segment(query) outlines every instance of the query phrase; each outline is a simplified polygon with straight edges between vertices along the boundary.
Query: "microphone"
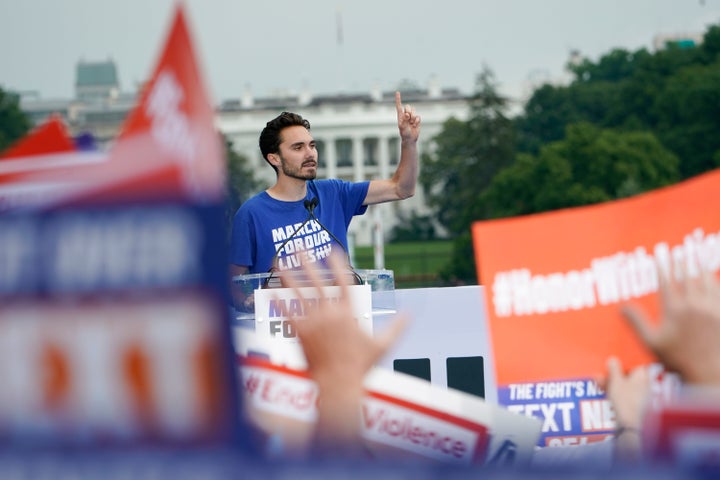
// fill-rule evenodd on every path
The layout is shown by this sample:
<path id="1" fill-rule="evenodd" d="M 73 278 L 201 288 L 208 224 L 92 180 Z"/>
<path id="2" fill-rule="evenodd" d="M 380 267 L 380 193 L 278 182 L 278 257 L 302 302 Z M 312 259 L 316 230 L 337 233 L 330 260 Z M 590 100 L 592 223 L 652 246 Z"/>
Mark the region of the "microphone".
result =
<path id="1" fill-rule="evenodd" d="M 319 201 L 317 197 L 314 197 L 310 200 L 305 200 L 305 207 L 309 214 L 311 219 L 313 219 L 323 230 L 327 232 L 336 243 L 340 245 L 344 252 L 348 261 L 348 266 L 353 275 L 355 282 L 359 285 L 363 283 L 362 279 L 352 266 L 350 260 L 350 256 L 348 251 L 341 241 L 326 227 L 321 222 L 314 213 L 314 209 L 319 205 Z"/>
<path id="2" fill-rule="evenodd" d="M 305 209 L 306 209 L 311 217 L 314 217 L 314 211 L 315 207 L 319 204 L 319 201 L 317 197 L 313 197 L 313 199 L 309 200 L 306 199 L 304 202 Z"/>

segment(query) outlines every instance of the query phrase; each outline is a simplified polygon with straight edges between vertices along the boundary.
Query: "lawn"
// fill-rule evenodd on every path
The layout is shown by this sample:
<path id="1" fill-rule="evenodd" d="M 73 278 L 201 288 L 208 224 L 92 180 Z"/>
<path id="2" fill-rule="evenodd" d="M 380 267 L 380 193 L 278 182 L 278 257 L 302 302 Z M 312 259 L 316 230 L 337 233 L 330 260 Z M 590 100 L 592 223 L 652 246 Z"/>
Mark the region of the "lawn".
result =
<path id="1" fill-rule="evenodd" d="M 385 255 L 385 268 L 393 271 L 395 275 L 395 282 L 396 288 L 413 288 L 439 286 L 438 272 L 449 260 L 452 254 L 452 241 L 429 241 L 427 242 L 411 242 L 386 244 L 384 249 Z M 356 268 L 365 269 L 375 269 L 373 247 L 355 247 L 354 255 Z"/>

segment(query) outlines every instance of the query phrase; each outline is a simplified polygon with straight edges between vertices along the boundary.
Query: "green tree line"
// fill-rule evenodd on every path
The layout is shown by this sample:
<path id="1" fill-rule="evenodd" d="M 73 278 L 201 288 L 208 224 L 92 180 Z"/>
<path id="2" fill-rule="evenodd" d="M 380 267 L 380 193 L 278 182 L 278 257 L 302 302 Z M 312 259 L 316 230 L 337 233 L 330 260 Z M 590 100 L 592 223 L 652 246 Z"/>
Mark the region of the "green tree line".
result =
<path id="1" fill-rule="evenodd" d="M 0 153 L 7 149 L 11 145 L 26 134 L 29 130 L 31 126 L 30 121 L 20 107 L 18 95 L 5 90 L 0 85 Z"/>
<path id="2" fill-rule="evenodd" d="M 470 101 L 470 114 L 467 121 L 449 119 L 434 140 L 436 148 L 423 157 L 420 181 L 438 223 L 448 231 L 454 242 L 452 259 L 440 274 L 446 282 L 477 283 L 470 229 L 473 221 L 529 214 L 619 199 L 669 185 L 720 166 L 720 26 L 712 26 L 705 33 L 702 44 L 689 47 L 670 44 L 658 51 L 614 49 L 595 62 L 585 59 L 568 67 L 573 79 L 568 85 L 545 84 L 534 91 L 519 115 L 510 117 L 510 100 L 499 95 L 495 78 L 487 66 L 478 76 L 475 92 Z"/>

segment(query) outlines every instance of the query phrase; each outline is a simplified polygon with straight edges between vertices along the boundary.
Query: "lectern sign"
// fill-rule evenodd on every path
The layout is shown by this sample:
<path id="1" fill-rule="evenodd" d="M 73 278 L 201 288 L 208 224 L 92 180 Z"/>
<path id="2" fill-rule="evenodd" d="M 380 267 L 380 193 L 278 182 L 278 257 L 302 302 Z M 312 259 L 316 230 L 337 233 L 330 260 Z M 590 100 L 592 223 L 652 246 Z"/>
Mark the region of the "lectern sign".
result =
<path id="1" fill-rule="evenodd" d="M 300 289 L 303 298 L 296 297 L 293 289 L 286 288 L 266 289 L 259 289 L 255 291 L 255 318 L 256 332 L 275 338 L 296 342 L 297 335 L 289 319 L 303 317 L 308 309 L 312 309 L 319 302 L 338 302 L 341 296 L 340 286 L 325 286 L 321 297 L 317 289 L 310 287 L 304 287 Z M 372 328 L 371 285 L 353 285 L 347 287 L 354 317 L 362 329 L 371 334 Z"/>

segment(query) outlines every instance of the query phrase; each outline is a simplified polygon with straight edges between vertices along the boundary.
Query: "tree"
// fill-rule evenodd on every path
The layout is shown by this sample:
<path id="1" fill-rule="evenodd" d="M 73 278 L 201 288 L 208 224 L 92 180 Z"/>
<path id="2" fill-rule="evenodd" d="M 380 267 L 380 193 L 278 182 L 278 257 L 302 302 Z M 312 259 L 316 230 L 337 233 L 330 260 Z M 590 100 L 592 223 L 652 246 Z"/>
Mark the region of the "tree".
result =
<path id="1" fill-rule="evenodd" d="M 684 68 L 668 79 L 663 90 L 658 96 L 655 103 L 658 137 L 682 159 L 681 168 L 682 177 L 686 178 L 717 167 L 715 158 L 720 150 L 720 61 L 707 66 L 697 65 Z"/>
<path id="2" fill-rule="evenodd" d="M 452 238 L 459 238 L 468 232 L 472 221 L 485 217 L 486 213 L 478 202 L 479 195 L 490 183 L 494 175 L 503 168 L 511 164 L 514 154 L 514 127 L 507 114 L 509 106 L 508 100 L 498 93 L 492 72 L 486 66 L 476 79 L 476 91 L 470 100 L 470 114 L 467 122 L 452 118 L 446 121 L 440 134 L 434 138 L 435 150 L 423 156 L 420 180 L 430 207 L 434 210 L 438 222 L 447 229 Z M 460 280 L 474 282 L 475 277 L 473 256 L 460 249 L 459 242 L 454 250 L 455 263 L 461 266 L 470 263 L 471 277 L 467 277 L 465 272 Z M 448 271 L 448 279 L 452 272 Z"/>
<path id="3" fill-rule="evenodd" d="M 467 232 L 472 221 L 545 211 L 621 198 L 669 184 L 720 166 L 720 25 L 708 28 L 701 46 L 686 48 L 672 43 L 654 53 L 642 48 L 636 51 L 612 50 L 595 62 L 587 60 L 568 66 L 575 79 L 568 85 L 544 85 L 533 92 L 522 114 L 509 122 L 505 115 L 505 102 L 496 93 L 487 68 L 479 77 L 477 92 L 472 100 L 470 121 L 448 120 L 435 140 L 436 151 L 424 156 L 420 181 L 439 221 L 456 240 L 453 263 L 446 270 L 448 277 L 468 278 L 468 258 L 472 258 L 472 246 Z"/>
<path id="4" fill-rule="evenodd" d="M 237 153 L 233 148 L 233 143 L 223 135 L 223 139 L 226 146 L 226 155 L 228 170 L 227 182 L 226 209 L 226 223 L 228 232 L 230 232 L 232 227 L 232 220 L 235 213 L 242 203 L 259 191 L 262 187 L 261 183 L 254 176 L 252 169 L 249 168 L 247 158 Z"/>
<path id="5" fill-rule="evenodd" d="M 666 149 L 651 132 L 627 132 L 601 129 L 587 123 L 580 123 L 567 127 L 566 139 L 543 146 L 538 157 L 525 154 L 519 155 L 515 163 L 498 174 L 482 197 L 493 218 L 535 213 L 562 208 L 585 205 L 626 197 L 671 184 L 679 180 L 679 162 L 676 156 Z"/>
<path id="6" fill-rule="evenodd" d="M 577 81 L 586 83 L 593 82 L 617 82 L 632 76 L 635 69 L 634 54 L 624 49 L 615 49 L 610 52 L 602 56 L 600 60 L 596 64 L 586 59 L 578 64 L 569 64 L 567 67 L 574 75 Z"/>
<path id="7" fill-rule="evenodd" d="M 707 131 L 705 127 L 698 127 L 698 123 L 707 123 L 705 119 L 687 118 L 680 122 L 672 118 L 682 107 L 674 91 L 668 91 L 675 77 L 690 68 L 706 72 L 710 77 L 717 69 L 717 58 L 720 47 L 720 30 L 716 27 L 708 30 L 701 47 L 684 48 L 671 44 L 659 51 L 651 53 L 644 48 L 633 52 L 617 49 L 603 55 L 596 64 L 586 59 L 577 64 L 567 66 L 576 79 L 568 86 L 545 85 L 535 91 L 527 103 L 524 114 L 515 119 L 519 134 L 518 151 L 537 155 L 542 145 L 559 140 L 568 125 L 580 122 L 589 122 L 603 128 L 622 129 L 628 131 L 652 131 L 669 148 L 681 158 L 683 164 L 694 162 L 693 158 L 700 157 L 701 168 L 682 169 L 685 177 L 688 171 L 696 173 L 710 166 L 706 160 L 712 157 L 713 152 L 703 151 L 697 154 L 689 149 L 678 148 L 688 129 L 696 135 Z M 686 87 L 685 100 L 701 81 L 697 79 Z M 659 123 L 667 119 L 672 120 L 662 132 Z"/>
<path id="8" fill-rule="evenodd" d="M 617 124 L 619 118 L 625 118 L 628 114 L 623 110 L 618 112 L 617 107 L 623 107 L 620 98 L 622 90 L 607 80 L 575 83 L 569 86 L 557 86 L 545 85 L 536 90 L 525 106 L 525 114 L 515 119 L 516 128 L 518 133 L 518 151 L 537 154 L 542 145 L 559 140 L 564 137 L 566 125 L 583 121 L 602 126 Z"/>
<path id="9" fill-rule="evenodd" d="M 704 63 L 708 64 L 712 64 L 716 63 L 720 54 L 720 25 L 712 25 L 707 31 L 704 36 L 701 48 Z"/>
<path id="10" fill-rule="evenodd" d="M 458 236 L 453 243 L 453 252 L 449 263 L 442 268 L 438 275 L 443 281 L 449 285 L 456 285 L 477 284 L 477 274 L 472 237 L 469 229 Z"/>
<path id="11" fill-rule="evenodd" d="M 18 96 L 7 91 L 0 87 L 0 153 L 8 148 L 11 144 L 25 135 L 31 129 L 31 122 L 20 108 Z"/>
<path id="12" fill-rule="evenodd" d="M 436 229 L 431 215 L 419 215 L 413 210 L 410 215 L 405 214 L 401 212 L 398 213 L 398 222 L 391 231 L 389 237 L 391 242 L 405 242 L 422 241 L 437 240 Z"/>
<path id="13" fill-rule="evenodd" d="M 465 122 L 452 118 L 446 121 L 441 132 L 433 140 L 436 148 L 430 153 L 423 156 L 420 183 L 424 189 L 429 206 L 434 209 L 438 220 L 452 235 L 458 235 L 468 228 L 472 220 L 470 210 L 478 195 L 490 182 L 495 173 L 512 162 L 514 135 L 512 123 L 507 116 L 508 100 L 498 94 L 492 73 L 487 68 L 477 77 L 476 92 L 470 100 L 470 118 Z"/>

